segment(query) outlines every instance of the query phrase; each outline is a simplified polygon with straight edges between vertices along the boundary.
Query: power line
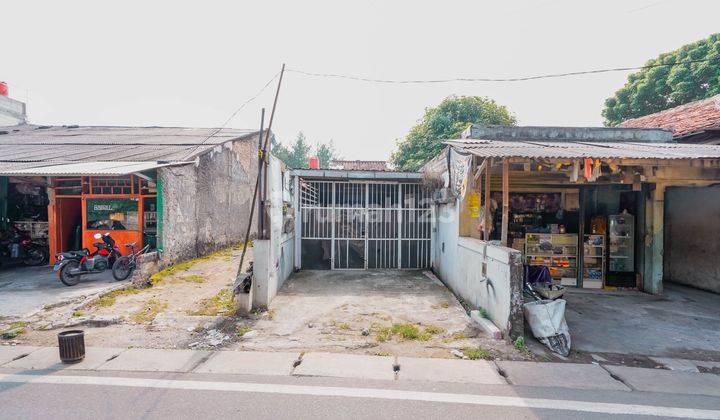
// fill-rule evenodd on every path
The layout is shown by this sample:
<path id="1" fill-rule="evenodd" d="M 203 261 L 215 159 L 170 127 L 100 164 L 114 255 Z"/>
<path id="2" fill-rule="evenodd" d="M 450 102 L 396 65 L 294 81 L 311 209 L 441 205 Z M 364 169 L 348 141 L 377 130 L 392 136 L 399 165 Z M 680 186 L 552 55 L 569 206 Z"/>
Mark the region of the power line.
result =
<path id="1" fill-rule="evenodd" d="M 261 95 L 280 74 L 278 71 L 256 94 L 242 103 L 225 121 L 220 127 L 216 129 L 201 142 L 193 147 L 183 158 L 184 159 L 190 156 L 201 146 L 227 126 L 227 125 L 243 108 L 256 99 Z"/>
<path id="2" fill-rule="evenodd" d="M 517 82 L 544 79 L 560 78 L 565 77 L 583 75 L 638 70 L 661 67 L 670 67 L 687 64 L 705 62 L 710 62 L 710 58 L 705 59 L 689 60 L 676 63 L 665 64 L 659 63 L 636 67 L 621 67 L 571 72 L 507 78 L 452 78 L 446 79 L 412 80 L 375 79 L 352 75 L 327 73 L 318 73 L 305 71 L 297 69 L 288 69 L 285 71 L 312 77 L 333 78 L 359 81 L 371 83 L 394 84 L 430 84 L 460 82 Z"/>

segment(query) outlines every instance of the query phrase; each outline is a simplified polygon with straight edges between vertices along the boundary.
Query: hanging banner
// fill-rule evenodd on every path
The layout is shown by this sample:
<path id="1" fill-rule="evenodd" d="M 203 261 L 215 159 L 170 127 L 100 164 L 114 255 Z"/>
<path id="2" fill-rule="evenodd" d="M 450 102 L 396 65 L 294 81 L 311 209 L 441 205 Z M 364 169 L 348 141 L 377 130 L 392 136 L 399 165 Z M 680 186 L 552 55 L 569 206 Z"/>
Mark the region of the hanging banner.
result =
<path id="1" fill-rule="evenodd" d="M 456 152 L 454 149 L 450 148 L 450 175 L 451 187 L 454 193 L 462 198 L 464 197 L 467 190 L 468 182 L 468 176 L 472 162 L 473 155 L 469 154 L 464 155 Z"/>

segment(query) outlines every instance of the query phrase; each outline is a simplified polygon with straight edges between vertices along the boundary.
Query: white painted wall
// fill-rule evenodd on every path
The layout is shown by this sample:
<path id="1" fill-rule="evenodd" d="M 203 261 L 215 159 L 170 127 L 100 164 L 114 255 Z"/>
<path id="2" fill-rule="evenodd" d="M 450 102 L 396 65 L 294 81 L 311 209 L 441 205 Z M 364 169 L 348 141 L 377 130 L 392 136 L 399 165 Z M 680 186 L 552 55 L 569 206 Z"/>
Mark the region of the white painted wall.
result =
<path id="1" fill-rule="evenodd" d="M 517 294 L 513 296 L 511 284 L 511 264 L 515 261 L 520 261 L 519 251 L 504 247 L 492 245 L 477 239 L 459 236 L 459 205 L 455 203 L 436 206 L 436 222 L 437 230 L 435 244 L 435 260 L 434 271 L 455 293 L 473 307 L 485 309 L 494 323 L 507 335 L 511 327 L 511 315 L 513 299 L 517 300 Z M 487 264 L 486 275 L 483 275 L 483 263 Z"/>
<path id="2" fill-rule="evenodd" d="M 255 241 L 254 252 L 254 284 L 253 307 L 267 307 L 294 269 L 294 231 L 289 233 L 283 233 L 283 224 L 285 216 L 283 212 L 284 202 L 294 202 L 291 190 L 291 181 L 289 173 L 280 160 L 271 155 L 269 161 L 267 182 L 268 190 L 268 209 L 270 217 L 269 239 Z M 289 215 L 293 215 L 290 210 Z"/>

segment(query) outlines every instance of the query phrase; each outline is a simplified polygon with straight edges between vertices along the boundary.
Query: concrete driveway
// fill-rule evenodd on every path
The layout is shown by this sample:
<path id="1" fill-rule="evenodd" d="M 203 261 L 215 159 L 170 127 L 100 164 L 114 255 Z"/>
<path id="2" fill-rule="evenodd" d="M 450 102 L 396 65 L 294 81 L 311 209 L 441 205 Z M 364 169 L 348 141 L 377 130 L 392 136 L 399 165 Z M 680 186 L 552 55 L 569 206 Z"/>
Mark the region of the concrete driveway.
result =
<path id="1" fill-rule="evenodd" d="M 619 292 L 593 291 L 585 289 L 572 289 L 566 295 L 567 302 L 566 315 L 574 348 L 588 352 L 617 353 L 692 359 L 720 359 L 720 311 L 718 307 L 719 295 L 666 282 L 663 296 L 655 296 L 639 292 Z"/>
<path id="2" fill-rule="evenodd" d="M 438 280 L 419 271 L 401 270 L 382 270 L 318 271 L 308 270 L 294 274 L 282 288 L 262 318 L 247 327 L 256 331 L 236 344 L 238 348 L 265 351 L 291 350 L 336 352 L 374 355 L 454 358 L 452 350 L 483 349 L 482 358 L 502 357 L 510 360 L 523 357 L 505 342 L 493 340 L 476 330 L 465 310 L 452 293 Z"/>
<path id="3" fill-rule="evenodd" d="M 84 276 L 79 284 L 69 287 L 61 283 L 56 274 L 52 272 L 52 268 L 48 266 L 38 267 L 30 267 L 20 266 L 12 267 L 2 266 L 0 270 L 0 317 L 19 317 L 37 311 L 45 306 L 67 301 L 85 295 L 96 293 L 117 284 L 110 271 L 102 273 Z"/>

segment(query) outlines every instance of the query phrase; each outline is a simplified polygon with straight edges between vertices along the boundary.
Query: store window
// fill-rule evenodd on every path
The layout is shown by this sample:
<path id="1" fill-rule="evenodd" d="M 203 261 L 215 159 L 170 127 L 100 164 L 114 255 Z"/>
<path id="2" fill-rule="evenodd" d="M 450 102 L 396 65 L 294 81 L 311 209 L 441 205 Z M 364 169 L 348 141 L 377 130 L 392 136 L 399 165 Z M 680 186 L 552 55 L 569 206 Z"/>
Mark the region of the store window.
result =
<path id="1" fill-rule="evenodd" d="M 139 230 L 138 207 L 138 201 L 130 199 L 87 199 L 87 223 L 86 228 L 89 230 Z"/>

